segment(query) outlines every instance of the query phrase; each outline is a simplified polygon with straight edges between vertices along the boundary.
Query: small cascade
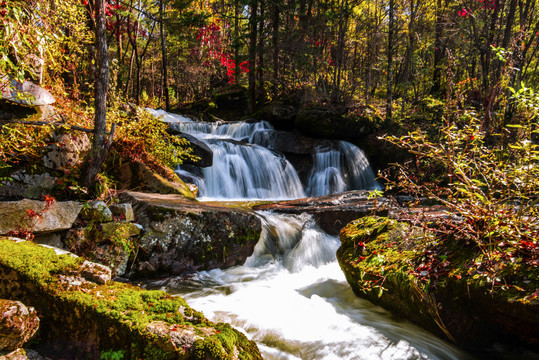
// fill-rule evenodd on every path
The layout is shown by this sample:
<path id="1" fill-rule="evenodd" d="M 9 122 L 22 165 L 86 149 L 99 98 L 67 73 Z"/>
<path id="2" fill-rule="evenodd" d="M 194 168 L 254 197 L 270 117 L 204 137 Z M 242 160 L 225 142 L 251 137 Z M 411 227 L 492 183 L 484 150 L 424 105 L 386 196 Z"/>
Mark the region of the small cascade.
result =
<path id="1" fill-rule="evenodd" d="M 321 148 L 313 157 L 313 167 L 310 173 L 306 191 L 309 196 L 321 196 L 329 194 L 341 193 L 345 191 L 363 189 L 367 190 L 380 189 L 382 188 L 375 179 L 374 174 L 370 165 L 362 150 L 350 143 L 343 141 L 339 141 L 337 149 L 329 147 Z"/>
<path id="2" fill-rule="evenodd" d="M 193 122 L 193 120 L 185 116 L 167 112 L 163 110 L 159 109 L 158 110 L 150 108 L 148 108 L 144 109 L 154 116 L 162 119 L 162 121 L 169 123 L 178 123 Z"/>
<path id="3" fill-rule="evenodd" d="M 314 224 L 310 215 L 281 215 L 264 212 L 260 214 L 263 219 L 263 232 L 254 252 L 245 265 L 223 270 L 202 271 L 187 279 L 182 277 L 148 281 L 145 286 L 180 294 L 194 308 L 201 311 L 211 320 L 228 322 L 257 342 L 264 358 L 270 360 L 290 360 L 307 359 L 311 360 L 402 359 L 462 360 L 469 359 L 465 353 L 410 323 L 396 321 L 388 312 L 355 295 L 349 286 L 336 260 L 335 252 L 340 243 L 338 239 L 321 232 Z"/>
<path id="4" fill-rule="evenodd" d="M 283 157 L 263 147 L 231 141 L 207 140 L 206 141 L 214 153 L 214 161 L 213 166 L 202 169 L 205 180 L 205 189 L 199 194 L 203 197 L 231 199 L 290 199 L 304 197 L 303 186 L 293 166 Z"/>
<path id="5" fill-rule="evenodd" d="M 192 122 L 179 124 L 178 130 L 200 137 L 204 139 L 211 138 L 223 138 L 232 139 L 240 141 L 252 142 L 251 140 L 253 135 L 260 131 L 269 130 L 274 128 L 266 121 L 249 123 L 245 122 L 225 123 L 221 123 L 217 122 L 213 123 L 201 122 Z"/>

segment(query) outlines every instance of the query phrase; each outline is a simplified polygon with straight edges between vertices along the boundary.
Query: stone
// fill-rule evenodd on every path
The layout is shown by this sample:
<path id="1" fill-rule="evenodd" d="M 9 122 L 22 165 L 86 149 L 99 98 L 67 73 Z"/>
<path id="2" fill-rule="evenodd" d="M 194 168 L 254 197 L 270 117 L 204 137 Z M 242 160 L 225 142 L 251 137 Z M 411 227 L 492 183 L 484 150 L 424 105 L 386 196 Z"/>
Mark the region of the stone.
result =
<path id="1" fill-rule="evenodd" d="M 38 106 L 49 105 L 55 103 L 55 98 L 45 89 L 29 81 L 22 82 L 4 75 L 0 77 L 1 99 L 8 100 L 23 105 Z"/>
<path id="2" fill-rule="evenodd" d="M 0 360 L 35 360 L 32 358 L 27 356 L 27 354 L 25 350 L 21 348 L 17 349 L 12 351 L 4 355 L 3 356 L 0 352 Z"/>
<path id="3" fill-rule="evenodd" d="M 71 228 L 79 213 L 82 207 L 79 203 L 75 201 L 55 202 L 51 205 L 44 201 L 24 199 L 19 201 L 0 201 L 0 234 L 7 234 L 11 231 L 24 231 L 34 233 L 54 232 Z"/>
<path id="4" fill-rule="evenodd" d="M 182 271 L 186 273 L 204 269 L 225 268 L 237 265 L 243 264 L 246 258 L 252 254 L 255 246 L 259 239 L 261 230 L 261 219 L 253 212 L 225 205 L 202 203 L 191 201 L 176 195 L 151 194 L 136 192 L 126 192 L 121 195 L 123 200 L 132 203 L 138 222 L 145 228 L 145 233 L 140 240 L 140 250 L 138 259 L 141 263 L 147 261 L 152 266 L 144 265 L 139 269 L 147 274 L 150 269 L 156 269 L 155 276 L 159 273 L 178 273 Z"/>
<path id="5" fill-rule="evenodd" d="M 11 180 L 5 180 L 0 183 L 0 198 L 7 199 L 20 199 L 25 198 L 38 200 L 42 199 L 44 195 L 49 194 L 56 183 L 57 178 L 47 173 L 39 174 L 29 174 L 24 170 L 19 170 L 10 175 Z"/>
<path id="6" fill-rule="evenodd" d="M 104 265 L 88 261 L 84 261 L 80 269 L 81 274 L 84 278 L 90 281 L 94 282 L 98 284 L 105 284 L 111 280 L 112 273 L 111 269 Z"/>
<path id="7" fill-rule="evenodd" d="M 110 211 L 111 211 L 113 216 L 117 216 L 121 218 L 121 220 L 123 220 L 127 222 L 130 222 L 135 221 L 134 213 L 131 204 L 127 203 L 123 203 L 125 204 L 114 204 L 109 206 Z"/>
<path id="8" fill-rule="evenodd" d="M 25 306 L 24 304 L 18 301 L 0 299 L 0 351 L 10 351 L 21 347 L 33 337 L 38 330 L 40 321 L 34 308 Z"/>
<path id="9" fill-rule="evenodd" d="M 62 241 L 62 236 L 58 233 L 47 233 L 43 234 L 40 234 L 35 236 L 33 240 L 37 243 L 54 247 L 62 249 L 65 247 L 63 242 Z"/>
<path id="10" fill-rule="evenodd" d="M 85 220 L 101 222 L 109 222 L 113 220 L 113 214 L 105 202 L 96 200 L 92 201 L 88 201 L 82 208 L 80 213 L 80 217 Z"/>
<path id="11" fill-rule="evenodd" d="M 69 171 L 74 167 L 79 166 L 82 162 L 85 156 L 89 151 L 91 147 L 90 141 L 87 135 L 83 133 L 79 133 L 75 134 L 62 132 L 62 133 L 55 133 L 51 142 L 54 144 L 49 147 L 49 151 L 43 156 L 43 164 L 46 168 L 54 170 L 60 170 L 65 172 Z"/>
<path id="12" fill-rule="evenodd" d="M 127 222 L 109 222 L 101 224 L 102 238 L 105 239 L 110 239 L 116 235 L 120 235 L 123 237 L 129 237 L 138 236 L 141 232 L 140 227 L 133 223 Z"/>
<path id="13" fill-rule="evenodd" d="M 59 340 L 70 348 L 68 358 L 98 359 L 100 354 L 111 349 L 125 349 L 129 359 L 188 359 L 197 358 L 210 360 L 231 359 L 262 360 L 257 344 L 228 324 L 211 322 L 201 313 L 189 307 L 183 298 L 162 291 L 146 290 L 132 284 L 109 281 L 104 284 L 96 284 L 81 277 L 80 268 L 83 259 L 69 256 L 57 256 L 54 251 L 28 241 L 16 242 L 0 237 L 0 297 L 15 296 L 26 304 L 34 306 L 42 319 L 42 328 L 39 340 L 46 344 Z M 175 338 L 178 343 L 189 344 L 190 334 L 196 334 L 198 340 L 192 348 L 196 353 L 175 346 L 171 343 L 172 333 L 177 331 L 186 333 Z"/>
<path id="14" fill-rule="evenodd" d="M 184 160 L 183 164 L 188 165 L 194 165 L 202 167 L 208 167 L 212 166 L 213 162 L 213 152 L 210 147 L 200 140 L 194 136 L 189 134 L 184 133 L 180 130 L 180 126 L 176 123 L 171 123 L 169 126 L 167 131 L 171 134 L 179 138 L 186 139 L 189 143 L 189 145 L 193 151 L 192 154 L 198 157 L 198 160 L 186 159 Z"/>

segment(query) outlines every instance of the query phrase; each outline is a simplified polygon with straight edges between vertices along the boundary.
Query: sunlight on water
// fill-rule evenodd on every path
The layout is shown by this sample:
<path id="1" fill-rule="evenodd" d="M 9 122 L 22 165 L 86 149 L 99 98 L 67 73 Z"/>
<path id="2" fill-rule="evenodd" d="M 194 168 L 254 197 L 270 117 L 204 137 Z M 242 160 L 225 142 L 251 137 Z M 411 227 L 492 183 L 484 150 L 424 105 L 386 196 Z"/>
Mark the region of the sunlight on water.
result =
<path id="1" fill-rule="evenodd" d="M 365 300 L 356 297 L 347 283 L 334 255 L 339 243 L 338 239 L 319 231 L 307 215 L 294 216 L 275 215 L 264 213 L 264 232 L 253 256 L 248 260 L 247 265 L 229 269 L 198 273 L 189 280 L 175 278 L 154 282 L 148 286 L 165 288 L 169 292 L 181 294 L 191 306 L 201 311 L 211 320 L 229 322 L 258 343 L 265 359 L 468 359 L 464 353 L 421 329 L 408 323 L 395 321 L 389 313 Z"/>

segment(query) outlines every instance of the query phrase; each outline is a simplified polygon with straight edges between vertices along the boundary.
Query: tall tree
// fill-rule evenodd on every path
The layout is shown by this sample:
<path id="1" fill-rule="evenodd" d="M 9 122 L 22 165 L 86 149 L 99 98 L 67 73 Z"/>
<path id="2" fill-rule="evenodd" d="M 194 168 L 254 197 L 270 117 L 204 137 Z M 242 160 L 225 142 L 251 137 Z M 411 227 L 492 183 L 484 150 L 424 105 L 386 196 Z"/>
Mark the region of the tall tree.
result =
<path id="1" fill-rule="evenodd" d="M 109 84 L 109 66 L 106 30 L 105 0 L 95 0 L 94 4 L 95 18 L 95 40 L 97 52 L 97 74 L 95 82 L 95 115 L 92 148 L 83 172 L 83 183 L 87 188 L 91 189 L 95 183 L 97 175 L 101 167 L 104 162 L 112 141 L 114 130 L 111 130 L 111 135 L 107 143 L 106 138 L 107 102 L 107 95 Z"/>
<path id="2" fill-rule="evenodd" d="M 394 45 L 395 19 L 395 0 L 389 0 L 389 20 L 388 31 L 387 54 L 387 84 L 386 107 L 386 119 L 385 117 L 386 124 L 389 124 L 392 120 L 393 89 L 393 49 Z"/>
<path id="3" fill-rule="evenodd" d="M 160 32 L 161 42 L 162 64 L 162 88 L 164 93 L 166 110 L 170 112 L 170 103 L 168 83 L 168 77 L 167 72 L 168 68 L 167 63 L 167 52 L 166 41 L 165 18 L 165 0 L 160 0 Z"/>

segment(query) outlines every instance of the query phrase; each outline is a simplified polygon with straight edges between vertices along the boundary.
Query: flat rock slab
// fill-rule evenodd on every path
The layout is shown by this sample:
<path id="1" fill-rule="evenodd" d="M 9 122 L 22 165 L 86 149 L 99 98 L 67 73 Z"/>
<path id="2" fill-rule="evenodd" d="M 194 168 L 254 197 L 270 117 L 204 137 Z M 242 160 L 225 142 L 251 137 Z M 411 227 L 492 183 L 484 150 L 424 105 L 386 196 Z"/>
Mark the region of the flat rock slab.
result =
<path id="1" fill-rule="evenodd" d="M 141 240 L 141 247 L 143 251 L 139 253 L 140 262 L 135 272 L 145 276 L 161 273 L 177 275 L 196 271 L 230 267 L 243 264 L 246 258 L 252 254 L 261 232 L 261 219 L 253 212 L 237 207 L 211 203 L 205 203 L 189 200 L 177 195 L 169 194 L 165 195 L 135 192 L 125 192 L 122 196 L 123 200 L 132 204 L 138 223 L 142 225 L 146 231 Z"/>
<path id="2" fill-rule="evenodd" d="M 24 199 L 19 201 L 0 201 L 0 234 L 7 234 L 11 231 L 24 231 L 34 233 L 52 232 L 71 228 L 79 213 L 82 207 L 80 203 L 74 201 L 56 202 L 51 205 L 47 205 L 45 201 Z"/>
<path id="3" fill-rule="evenodd" d="M 368 191 L 358 190 L 332 195 L 306 198 L 269 204 L 257 205 L 252 208 L 255 210 L 265 210 L 291 214 L 295 214 L 308 213 L 313 215 L 316 222 L 320 228 L 330 234 L 337 235 L 344 226 L 355 219 L 369 215 L 378 214 L 378 215 L 387 214 L 389 210 L 398 207 L 397 203 L 389 199 L 381 197 L 375 198 L 370 197 Z"/>

